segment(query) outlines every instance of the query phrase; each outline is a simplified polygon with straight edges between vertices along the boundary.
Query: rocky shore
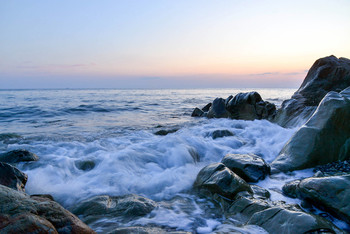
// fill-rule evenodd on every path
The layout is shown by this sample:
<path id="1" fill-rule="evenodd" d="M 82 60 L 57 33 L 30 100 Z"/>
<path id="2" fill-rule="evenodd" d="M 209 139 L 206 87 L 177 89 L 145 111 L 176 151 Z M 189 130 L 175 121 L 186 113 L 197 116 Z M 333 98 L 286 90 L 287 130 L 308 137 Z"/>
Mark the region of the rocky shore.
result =
<path id="1" fill-rule="evenodd" d="M 333 56 L 318 59 L 313 65 L 301 86 L 290 99 L 285 101 L 279 109 L 272 103 L 263 100 L 258 92 L 241 93 L 227 98 L 217 98 L 202 108 L 194 108 L 192 117 L 217 118 L 226 118 L 251 121 L 264 119 L 285 127 L 300 127 L 284 146 L 273 162 L 269 164 L 261 157 L 252 153 L 222 155 L 222 161 L 205 166 L 200 170 L 189 193 L 205 201 L 210 201 L 215 205 L 216 215 L 223 217 L 226 221 L 214 229 L 213 233 L 252 233 L 249 228 L 253 226 L 262 232 L 275 233 L 346 233 L 350 231 L 350 85 L 350 60 Z M 145 197 L 133 194 L 121 196 L 99 195 L 81 201 L 65 209 L 48 194 L 29 195 L 24 191 L 28 176 L 15 167 L 19 163 L 34 163 L 40 159 L 37 155 L 26 150 L 15 150 L 0 154 L 0 233 L 95 233 L 92 227 L 99 220 L 105 218 L 113 218 L 115 222 L 127 223 L 135 219 L 149 215 L 161 206 L 169 206 L 171 201 L 157 202 Z M 313 177 L 292 181 L 285 184 L 281 192 L 288 197 L 300 199 L 302 206 L 281 201 L 272 200 L 268 189 L 255 185 L 260 181 L 280 173 L 287 173 L 312 167 L 315 173 Z M 115 224 L 109 233 L 188 233 L 165 226 L 133 226 L 123 227 Z M 320 215 L 315 210 L 320 210 L 346 223 L 347 227 L 338 228 L 329 218 Z M 217 130 L 211 134 L 212 139 L 234 136 L 229 130 Z M 79 162 L 76 166 L 82 170 L 92 170 L 96 165 L 88 162 Z M 177 130 L 159 131 L 155 135 L 165 136 Z M 173 198 L 174 201 L 192 207 L 183 199 Z M 194 150 L 191 154 L 195 163 L 199 161 L 199 157 Z"/>

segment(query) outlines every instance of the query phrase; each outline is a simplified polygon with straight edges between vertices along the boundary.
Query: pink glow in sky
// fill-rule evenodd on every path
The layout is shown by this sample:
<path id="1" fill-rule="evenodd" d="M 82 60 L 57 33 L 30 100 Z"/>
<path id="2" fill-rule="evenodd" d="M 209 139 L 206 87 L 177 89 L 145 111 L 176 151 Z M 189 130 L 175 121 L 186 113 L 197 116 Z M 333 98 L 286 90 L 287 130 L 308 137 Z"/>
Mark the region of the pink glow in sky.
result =
<path id="1" fill-rule="evenodd" d="M 296 87 L 301 83 L 307 71 L 315 60 L 332 54 L 338 57 L 350 57 L 350 0 L 253 1 L 228 0 L 216 1 L 203 0 L 185 1 L 181 0 L 173 1 L 150 0 L 106 1 L 79 0 L 75 1 L 0 1 L 0 88 L 173 88 L 230 87 Z"/>

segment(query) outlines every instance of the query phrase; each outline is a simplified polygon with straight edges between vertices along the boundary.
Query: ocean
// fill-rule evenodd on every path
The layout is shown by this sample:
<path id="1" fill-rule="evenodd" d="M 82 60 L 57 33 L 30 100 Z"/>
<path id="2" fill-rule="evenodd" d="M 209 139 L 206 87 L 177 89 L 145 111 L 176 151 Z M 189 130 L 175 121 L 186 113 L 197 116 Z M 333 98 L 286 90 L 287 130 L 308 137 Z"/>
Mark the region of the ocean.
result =
<path id="1" fill-rule="evenodd" d="M 158 202 L 159 206 L 147 216 L 123 222 L 117 218 L 104 218 L 95 221 L 89 225 L 98 232 L 105 232 L 120 226 L 145 225 L 155 225 L 169 227 L 174 229 L 204 233 L 210 233 L 217 227 L 227 222 L 212 202 L 198 197 L 191 192 L 192 185 L 200 169 L 213 162 L 219 162 L 227 153 L 253 153 L 263 157 L 268 163 L 273 160 L 297 128 L 287 129 L 265 120 L 244 121 L 240 120 L 196 118 L 191 117 L 192 110 L 196 107 L 203 107 L 217 97 L 227 97 L 241 92 L 258 91 L 263 99 L 280 106 L 283 100 L 290 98 L 296 89 L 187 89 L 141 90 L 93 89 L 75 90 L 66 89 L 62 90 L 0 90 L 0 153 L 16 149 L 26 149 L 39 155 L 40 161 L 18 164 L 18 168 L 29 176 L 25 191 L 30 194 L 51 194 L 60 204 L 69 209 L 80 201 L 96 195 L 123 195 L 132 193 L 144 196 Z M 281 200 L 299 204 L 300 200 L 284 197 L 281 193 L 281 186 L 287 181 L 312 175 L 312 170 L 305 170 L 287 175 L 275 175 L 257 183 L 271 191 L 271 200 Z M 213 139 L 212 134 L 216 130 L 230 130 L 235 136 Z M 259 227 L 253 226 L 240 227 L 237 223 L 237 229 L 250 233 L 264 232 Z M 77 165 L 82 162 L 88 162 L 93 165 L 91 170 L 81 170 Z M 160 130 L 175 131 L 164 136 L 153 134 Z"/>

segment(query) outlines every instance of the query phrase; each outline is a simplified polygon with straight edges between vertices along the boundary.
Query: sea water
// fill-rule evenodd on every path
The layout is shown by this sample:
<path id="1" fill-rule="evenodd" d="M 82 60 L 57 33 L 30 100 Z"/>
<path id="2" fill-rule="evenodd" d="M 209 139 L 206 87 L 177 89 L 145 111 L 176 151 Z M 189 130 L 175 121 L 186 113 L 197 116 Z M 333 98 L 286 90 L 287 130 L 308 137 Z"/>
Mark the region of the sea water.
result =
<path id="1" fill-rule="evenodd" d="M 159 206 L 147 216 L 122 224 L 117 218 L 106 218 L 98 220 L 91 225 L 97 232 L 105 232 L 119 226 L 144 225 L 156 225 L 201 233 L 209 233 L 219 227 L 223 230 L 227 224 L 235 224 L 236 220 L 226 220 L 215 205 L 194 195 L 190 191 L 193 183 L 200 169 L 211 163 L 218 162 L 228 153 L 252 153 L 261 156 L 268 162 L 272 162 L 283 146 L 298 128 L 283 128 L 266 120 L 245 121 L 241 120 L 194 118 L 190 116 L 194 107 L 202 107 L 217 97 L 227 97 L 241 92 L 256 91 L 260 93 L 263 99 L 280 106 L 283 100 L 290 98 L 295 89 L 206 89 L 176 90 L 124 90 L 102 89 L 98 90 L 0 90 L 0 153 L 16 149 L 26 149 L 37 154 L 40 158 L 38 162 L 21 163 L 17 166 L 29 176 L 25 191 L 30 194 L 50 194 L 67 209 L 82 200 L 97 195 L 123 195 L 133 193 L 158 201 Z M 312 175 L 311 169 L 291 175 L 283 175 L 270 177 L 258 184 L 270 190 L 273 200 L 284 200 L 288 202 L 299 202 L 282 196 L 281 186 L 287 181 Z M 236 222 L 237 231 L 248 233 L 264 232 L 261 228 L 254 226 L 241 226 Z M 213 139 L 212 134 L 216 130 L 230 130 L 234 136 Z M 92 162 L 95 166 L 90 170 L 81 170 L 76 166 L 81 162 Z M 178 130 L 165 136 L 154 135 L 159 130 Z"/>

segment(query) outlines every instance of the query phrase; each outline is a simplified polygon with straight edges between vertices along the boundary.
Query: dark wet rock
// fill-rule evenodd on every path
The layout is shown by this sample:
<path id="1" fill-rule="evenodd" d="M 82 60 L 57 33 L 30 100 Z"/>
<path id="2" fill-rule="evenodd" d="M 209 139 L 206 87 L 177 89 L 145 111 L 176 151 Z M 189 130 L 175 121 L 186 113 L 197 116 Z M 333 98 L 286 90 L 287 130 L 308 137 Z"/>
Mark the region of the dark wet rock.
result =
<path id="1" fill-rule="evenodd" d="M 0 209 L 1 213 L 0 218 L 0 232 L 8 232 L 29 233 L 27 232 L 36 233 L 95 233 L 91 229 L 74 215 L 65 209 L 57 203 L 46 198 L 32 198 L 28 195 L 2 185 L 0 185 Z"/>
<path id="2" fill-rule="evenodd" d="M 349 122 L 350 116 L 350 87 L 340 93 L 330 92 L 326 95 L 311 118 L 296 132 L 283 148 L 275 160 L 270 165 L 274 172 L 282 171 L 284 172 L 308 168 L 336 161 L 349 159 L 350 155 L 350 126 Z"/>
<path id="3" fill-rule="evenodd" d="M 89 223 L 99 218 L 104 217 L 122 217 L 128 220 L 133 219 L 137 217 L 143 216 L 149 213 L 156 207 L 157 207 L 157 203 L 147 198 L 143 197 L 133 194 L 122 196 L 110 196 L 106 195 L 96 196 L 85 200 L 76 205 L 71 209 L 74 214 L 78 215 L 82 215 L 82 219 L 86 222 Z"/>
<path id="4" fill-rule="evenodd" d="M 166 130 L 162 129 L 164 130 L 160 130 L 154 133 L 156 135 L 164 136 L 170 133 L 174 133 L 174 132 L 178 131 L 178 129 L 174 129 Z"/>
<path id="5" fill-rule="evenodd" d="M 266 189 L 256 185 L 250 185 L 254 195 L 252 195 L 256 198 L 267 199 L 269 199 L 271 195 L 269 191 Z"/>
<path id="6" fill-rule="evenodd" d="M 208 112 L 207 117 L 210 118 L 228 118 L 230 115 L 228 111 L 226 110 L 225 101 L 224 99 L 220 98 L 216 98 L 213 102 Z"/>
<path id="7" fill-rule="evenodd" d="M 329 163 L 324 165 L 316 166 L 313 171 L 315 172 L 315 177 L 335 176 L 336 175 L 345 175 L 350 174 L 350 160 L 345 160 L 343 161 L 338 161 Z"/>
<path id="8" fill-rule="evenodd" d="M 79 161 L 75 161 L 75 165 L 79 170 L 88 171 L 92 170 L 96 165 L 94 161 L 90 160 L 81 160 Z"/>
<path id="9" fill-rule="evenodd" d="M 318 230 L 323 230 L 330 233 L 340 233 L 341 231 L 329 221 L 319 216 L 307 213 L 303 211 L 298 207 L 287 206 L 273 206 L 273 207 L 254 213 L 247 223 L 251 225 L 257 225 L 263 228 L 270 233 L 307 233 L 311 231 Z"/>
<path id="10" fill-rule="evenodd" d="M 244 180 L 234 173 L 222 163 L 215 163 L 207 166 L 203 168 L 198 174 L 195 181 L 193 186 L 195 190 L 196 190 L 201 194 L 205 196 L 212 196 L 216 194 L 220 195 L 229 199 L 233 199 L 236 194 L 241 191 L 247 191 L 252 192 L 250 186 Z"/>
<path id="11" fill-rule="evenodd" d="M 262 100 L 261 96 L 256 92 L 251 92 L 247 93 L 240 93 L 233 97 L 232 95 L 225 99 L 221 98 L 217 98 L 202 109 L 195 108 L 192 114 L 193 117 L 223 118 L 227 118 L 247 120 L 262 119 L 268 119 L 270 120 L 274 118 L 276 112 L 276 108 L 274 104 Z"/>
<path id="12" fill-rule="evenodd" d="M 32 214 L 20 214 L 12 216 L 9 216 L 0 214 L 0 232 L 3 233 L 47 233 L 54 234 L 58 233 L 54 226 L 47 220 L 36 215 Z"/>
<path id="13" fill-rule="evenodd" d="M 16 168 L 6 163 L 0 162 L 0 184 L 19 191 L 25 191 L 25 185 L 27 181 L 27 175 Z"/>
<path id="14" fill-rule="evenodd" d="M 24 162 L 31 161 L 35 161 L 39 160 L 39 157 L 35 154 L 27 150 L 19 149 L 20 150 L 15 150 L 0 154 L 0 162 L 13 163 Z"/>
<path id="15" fill-rule="evenodd" d="M 336 217 L 345 221 L 350 224 L 350 175 L 346 175 L 344 176 L 316 177 L 307 178 L 300 181 L 295 182 L 296 185 L 294 185 L 298 198 L 303 199 L 319 208 L 329 212 Z"/>
<path id="16" fill-rule="evenodd" d="M 338 58 L 333 55 L 319 59 L 313 64 L 300 87 L 294 94 L 291 99 L 284 101 L 281 108 L 278 111 L 275 121 L 282 126 L 287 127 L 291 127 L 299 124 L 298 119 L 299 116 L 304 116 L 304 119 L 310 116 L 327 93 L 331 91 L 339 92 L 344 89 L 350 86 L 350 60 L 345 58 Z"/>
<path id="17" fill-rule="evenodd" d="M 200 110 L 202 109 L 196 108 L 195 108 L 192 113 L 191 116 L 192 117 L 202 117 L 204 115 L 204 111 Z"/>
<path id="18" fill-rule="evenodd" d="M 189 146 L 188 151 L 193 159 L 194 162 L 196 163 L 200 161 L 200 156 L 195 148 L 191 147 L 190 148 Z"/>
<path id="19" fill-rule="evenodd" d="M 253 154 L 228 154 L 223 158 L 221 162 L 227 167 L 246 181 L 249 182 L 256 182 L 263 179 L 269 174 L 270 168 L 266 162 L 265 161 L 265 160 L 258 156 Z"/>
<path id="20" fill-rule="evenodd" d="M 300 182 L 300 180 L 296 180 L 289 182 L 285 184 L 282 188 L 283 194 L 290 197 L 295 198 L 299 197 L 298 196 L 298 186 Z"/>
<path id="21" fill-rule="evenodd" d="M 235 135 L 231 132 L 227 130 L 216 130 L 212 133 L 212 137 L 213 139 L 220 138 L 229 136 L 233 136 Z"/>
<path id="22" fill-rule="evenodd" d="M 178 231 L 167 229 L 159 227 L 145 227 L 136 226 L 132 227 L 121 227 L 114 230 L 108 233 L 123 234 L 136 234 L 134 233 L 141 234 L 168 234 L 166 233 L 175 234 L 190 234 L 190 232 Z"/>
<path id="23" fill-rule="evenodd" d="M 209 103 L 201 109 L 203 112 L 208 112 L 209 111 L 211 106 L 212 106 L 212 103 Z"/>

